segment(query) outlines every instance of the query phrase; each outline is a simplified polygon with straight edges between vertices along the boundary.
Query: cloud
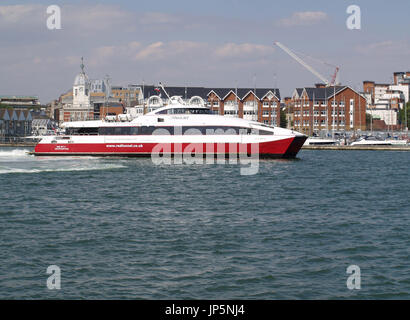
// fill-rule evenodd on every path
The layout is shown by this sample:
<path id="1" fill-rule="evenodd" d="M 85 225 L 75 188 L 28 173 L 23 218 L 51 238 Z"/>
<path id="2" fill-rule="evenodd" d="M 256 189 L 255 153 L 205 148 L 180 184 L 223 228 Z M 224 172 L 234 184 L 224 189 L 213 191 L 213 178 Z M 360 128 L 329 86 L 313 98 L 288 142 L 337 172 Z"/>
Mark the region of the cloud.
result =
<path id="1" fill-rule="evenodd" d="M 121 28 L 122 31 L 129 29 L 127 26 L 131 26 L 132 18 L 130 13 L 113 5 L 88 5 L 80 7 L 73 5 L 66 5 L 61 8 L 63 28 L 75 30 L 80 30 L 86 34 L 90 32 L 98 32 L 106 30 L 112 30 L 116 28 Z"/>
<path id="2" fill-rule="evenodd" d="M 181 21 L 181 19 L 174 15 L 158 12 L 147 12 L 149 13 L 144 13 L 139 20 L 139 23 L 146 25 L 157 24 L 172 24 L 177 23 Z"/>
<path id="3" fill-rule="evenodd" d="M 86 35 L 91 32 L 107 30 L 111 30 L 116 27 L 126 28 L 132 21 L 132 17 L 130 13 L 113 5 L 84 5 L 80 6 L 76 5 L 61 5 L 61 18 L 63 30 L 70 30 L 70 32 L 77 32 L 80 30 Z M 47 6 L 43 5 L 13 5 L 5 6 L 0 5 L 0 29 L 11 29 L 16 32 L 16 26 L 21 30 L 27 30 L 40 32 L 46 30 L 46 21 L 49 16 L 47 13 Z"/>
<path id="4" fill-rule="evenodd" d="M 281 26 L 287 27 L 300 26 L 307 26 L 317 24 L 325 21 L 328 19 L 328 15 L 324 12 L 318 11 L 307 11 L 303 12 L 297 12 L 293 13 L 291 17 L 279 20 L 278 25 Z"/>
<path id="5" fill-rule="evenodd" d="M 248 57 L 265 56 L 273 53 L 275 50 L 273 46 L 269 46 L 257 44 L 247 43 L 240 44 L 232 43 L 228 43 L 216 49 L 214 53 L 215 56 L 221 58 L 226 58 L 241 57 L 243 58 Z"/>
<path id="6" fill-rule="evenodd" d="M 94 67 L 102 67 L 107 64 L 119 58 L 125 61 L 132 61 L 133 57 L 143 46 L 140 42 L 132 41 L 124 45 L 111 45 L 101 46 L 93 49 L 90 55 L 90 61 L 87 61 L 87 64 Z M 79 57 L 76 57 L 77 61 L 79 61 Z"/>
<path id="7" fill-rule="evenodd" d="M 0 21 L 4 24 L 10 24 L 23 23 L 29 18 L 38 13 L 43 6 L 37 5 L 8 5 L 6 6 L 0 6 Z"/>
<path id="8" fill-rule="evenodd" d="M 135 54 L 134 59 L 137 60 L 155 60 L 160 59 L 164 57 L 165 53 L 164 43 L 162 42 L 156 42 L 149 45 L 141 50 Z"/>
<path id="9" fill-rule="evenodd" d="M 116 59 L 120 58 L 126 61 L 146 62 L 159 61 L 182 60 L 180 61 L 192 60 L 197 61 L 203 58 L 216 60 L 236 58 L 244 60 L 249 59 L 254 59 L 268 56 L 274 53 L 275 49 L 271 46 L 249 43 L 229 43 L 221 45 L 211 45 L 210 43 L 178 40 L 167 42 L 159 41 L 146 44 L 138 42 L 131 42 L 123 45 L 113 46 L 103 46 L 94 50 L 91 64 L 95 65 L 108 63 L 109 59 Z"/>
<path id="10" fill-rule="evenodd" d="M 356 46 L 355 51 L 361 54 L 366 55 L 406 55 L 410 54 L 410 46 L 409 42 L 405 41 L 397 41 L 388 40 L 384 41 L 376 42 Z"/>

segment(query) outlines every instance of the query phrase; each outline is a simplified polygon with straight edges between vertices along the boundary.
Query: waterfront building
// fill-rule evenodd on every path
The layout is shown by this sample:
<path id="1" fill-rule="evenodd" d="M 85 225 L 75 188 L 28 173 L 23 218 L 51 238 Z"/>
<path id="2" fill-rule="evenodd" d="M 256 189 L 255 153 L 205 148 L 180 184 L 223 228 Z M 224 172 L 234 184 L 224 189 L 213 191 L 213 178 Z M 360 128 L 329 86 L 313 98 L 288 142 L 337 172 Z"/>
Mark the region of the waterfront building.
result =
<path id="1" fill-rule="evenodd" d="M 398 123 L 398 114 L 410 100 L 410 71 L 406 72 L 395 72 L 393 75 L 393 84 L 380 83 L 376 83 L 373 81 L 363 81 L 363 90 L 368 102 L 368 113 L 372 115 L 375 118 L 385 122 L 386 126 L 396 126 Z"/>
<path id="2" fill-rule="evenodd" d="M 232 116 L 260 122 L 269 125 L 280 126 L 280 93 L 279 89 L 273 88 L 258 88 L 254 89 L 250 88 L 215 88 L 210 91 L 208 95 L 208 104 L 214 111 L 226 116 Z"/>
<path id="3" fill-rule="evenodd" d="M 4 138 L 8 133 L 10 125 L 10 116 L 8 110 L 4 108 L 0 108 L 0 138 Z"/>
<path id="4" fill-rule="evenodd" d="M 31 111 L 27 110 L 21 110 L 9 108 L 0 108 L 0 136 L 1 140 L 14 137 L 22 137 L 26 136 L 31 135 L 32 125 L 32 116 Z"/>
<path id="5" fill-rule="evenodd" d="M 327 87 L 322 84 L 318 84 L 314 87 L 296 88 L 293 93 L 291 98 L 287 103 L 287 108 L 291 108 L 293 115 L 293 119 L 292 128 L 309 135 L 323 131 L 345 131 L 366 130 L 366 100 L 363 95 L 348 86 L 335 86 Z"/>
<path id="6" fill-rule="evenodd" d="M 86 120 L 93 119 L 93 110 L 90 97 L 91 95 L 90 88 L 91 90 L 91 84 L 87 75 L 84 70 L 84 65 L 82 61 L 81 66 L 81 71 L 75 78 L 73 86 L 72 95 L 72 100 L 64 105 L 61 111 L 64 114 L 60 114 L 60 118 L 64 121 Z"/>
<path id="7" fill-rule="evenodd" d="M 391 126 L 397 125 L 398 115 L 399 110 L 403 108 L 406 101 L 406 90 L 402 89 L 408 86 L 404 85 L 396 85 L 376 83 L 373 81 L 363 81 L 363 89 L 368 105 L 368 113 L 372 115 L 372 117 L 384 121 L 386 125 Z M 401 87 L 404 87 L 400 90 L 399 90 Z"/>
<path id="8" fill-rule="evenodd" d="M 0 95 L 0 105 L 6 105 L 15 108 L 27 108 L 39 106 L 40 104 L 39 100 L 37 96 L 25 96 L 5 95 Z"/>
<path id="9" fill-rule="evenodd" d="M 90 80 L 90 92 L 93 93 L 104 93 L 104 94 L 108 93 L 109 89 L 109 84 L 108 82 L 109 80 L 107 76 L 105 79 L 94 79 Z"/>
<path id="10" fill-rule="evenodd" d="M 60 123 L 70 121 L 92 120 L 104 118 L 107 115 L 116 115 L 124 113 L 125 109 L 124 103 L 122 102 L 121 98 L 113 97 L 111 88 L 108 77 L 102 80 L 96 79 L 90 80 L 84 69 L 84 65 L 82 61 L 81 66 L 81 71 L 75 78 L 72 90 L 70 90 L 60 96 L 58 100 L 52 103 L 50 114 L 52 114 L 54 119 Z"/>
<path id="11" fill-rule="evenodd" d="M 137 85 L 131 85 L 131 84 L 127 86 L 112 86 L 111 89 L 111 96 L 116 99 L 120 102 L 126 107 L 128 107 L 135 106 L 140 98 L 141 91 L 141 87 Z"/>

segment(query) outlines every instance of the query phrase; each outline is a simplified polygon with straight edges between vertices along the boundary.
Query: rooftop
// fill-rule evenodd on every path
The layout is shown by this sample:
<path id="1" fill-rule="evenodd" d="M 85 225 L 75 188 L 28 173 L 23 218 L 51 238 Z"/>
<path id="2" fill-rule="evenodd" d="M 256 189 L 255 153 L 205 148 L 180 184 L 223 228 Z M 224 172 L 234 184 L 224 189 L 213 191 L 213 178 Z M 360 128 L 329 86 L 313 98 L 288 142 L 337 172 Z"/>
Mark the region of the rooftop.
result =
<path id="1" fill-rule="evenodd" d="M 254 92 L 255 90 L 254 88 L 217 88 L 197 87 L 169 86 L 164 87 L 170 97 L 175 96 L 180 96 L 183 98 L 190 98 L 196 96 L 198 96 L 206 100 L 208 96 L 212 91 L 221 99 L 222 99 L 231 92 L 236 93 L 240 99 L 243 99 L 250 91 Z M 148 98 L 154 95 L 161 95 L 162 97 L 166 97 L 165 91 L 163 92 L 162 88 L 157 86 L 151 85 L 145 85 L 140 87 L 143 89 L 144 98 Z M 279 89 L 275 88 L 256 88 L 256 95 L 261 100 L 267 93 L 272 92 L 280 100 L 280 93 Z"/>

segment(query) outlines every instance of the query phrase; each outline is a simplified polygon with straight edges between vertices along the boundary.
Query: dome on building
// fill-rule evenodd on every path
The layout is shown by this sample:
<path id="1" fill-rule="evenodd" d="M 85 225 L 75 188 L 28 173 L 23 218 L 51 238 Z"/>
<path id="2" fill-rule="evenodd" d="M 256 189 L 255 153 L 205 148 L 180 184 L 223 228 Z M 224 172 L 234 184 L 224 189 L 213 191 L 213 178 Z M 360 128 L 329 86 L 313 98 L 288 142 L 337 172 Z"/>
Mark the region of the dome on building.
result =
<path id="1" fill-rule="evenodd" d="M 74 86 L 85 85 L 89 82 L 89 80 L 86 74 L 82 72 L 75 77 L 74 84 Z"/>

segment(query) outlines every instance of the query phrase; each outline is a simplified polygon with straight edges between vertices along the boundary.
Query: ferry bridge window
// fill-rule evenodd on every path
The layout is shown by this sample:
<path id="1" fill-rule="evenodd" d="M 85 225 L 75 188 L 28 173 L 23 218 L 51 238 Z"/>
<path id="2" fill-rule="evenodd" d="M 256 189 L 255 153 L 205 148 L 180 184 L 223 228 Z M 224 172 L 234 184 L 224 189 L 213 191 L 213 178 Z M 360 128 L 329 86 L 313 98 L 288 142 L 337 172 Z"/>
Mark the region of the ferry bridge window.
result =
<path id="1" fill-rule="evenodd" d="M 96 127 L 93 127 L 89 128 L 66 128 L 66 134 L 69 135 L 97 135 L 98 133 L 98 128 Z"/>
<path id="2" fill-rule="evenodd" d="M 141 135 L 173 135 L 174 133 L 174 127 L 170 126 L 142 126 L 140 129 L 138 134 Z"/>
<path id="3" fill-rule="evenodd" d="M 79 127 L 78 134 L 83 135 L 97 135 L 98 133 L 98 127 L 93 127 L 95 128 L 80 128 Z"/>
<path id="4" fill-rule="evenodd" d="M 102 135 L 137 135 L 139 132 L 138 127 L 103 127 L 99 129 L 99 134 Z"/>
<path id="5" fill-rule="evenodd" d="M 211 110 L 206 108 L 171 108 L 173 109 L 169 109 L 156 112 L 156 114 L 215 114 L 218 113 Z"/>
<path id="6" fill-rule="evenodd" d="M 211 114 L 211 111 L 209 109 L 199 108 L 190 108 L 189 111 L 189 113 L 194 114 Z"/>
<path id="7" fill-rule="evenodd" d="M 171 109 L 169 110 L 170 114 L 185 114 L 187 113 L 188 115 L 188 109 L 182 108 L 174 108 L 176 109 Z"/>
<path id="8" fill-rule="evenodd" d="M 183 127 L 183 134 L 187 134 L 186 132 L 190 132 L 188 134 L 194 134 L 196 132 L 197 134 L 208 135 L 236 135 L 240 134 L 240 127 L 233 127 L 213 126 L 194 126 L 190 127 Z"/>
<path id="9" fill-rule="evenodd" d="M 172 108 L 174 109 L 162 110 L 168 112 L 168 114 L 210 114 L 212 113 L 211 110 L 204 108 Z M 159 113 L 162 114 L 162 111 Z"/>

